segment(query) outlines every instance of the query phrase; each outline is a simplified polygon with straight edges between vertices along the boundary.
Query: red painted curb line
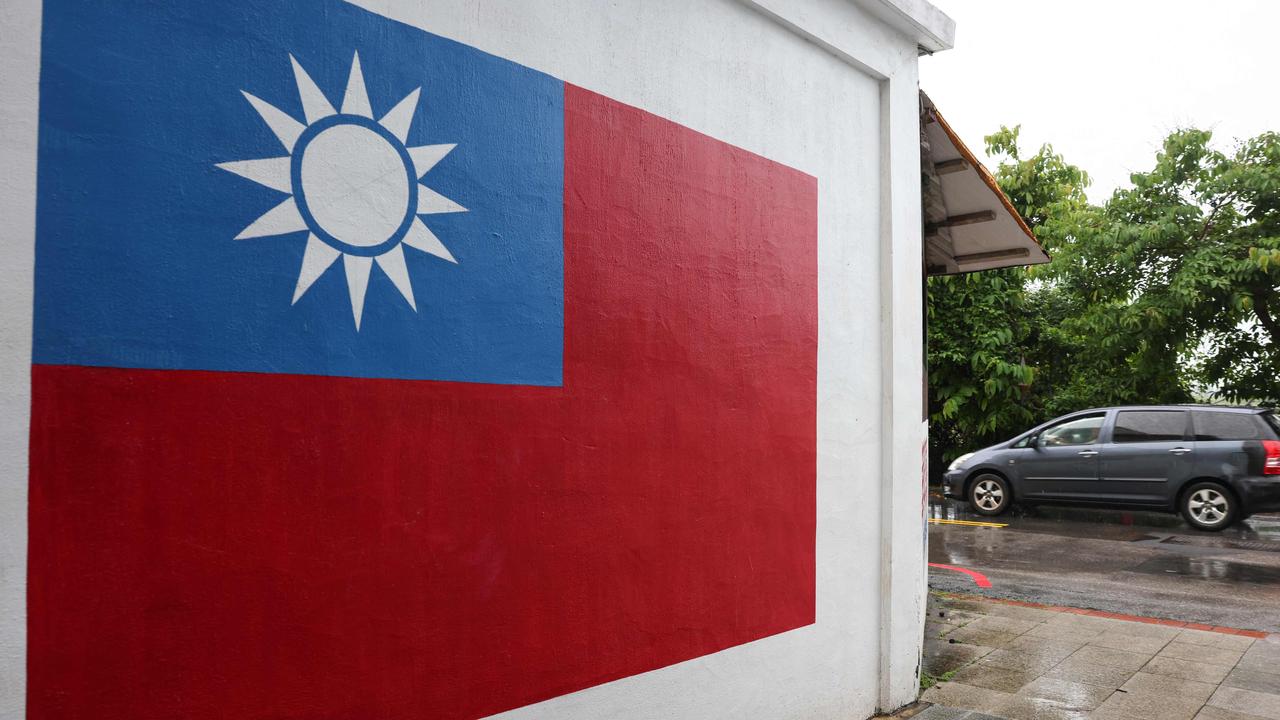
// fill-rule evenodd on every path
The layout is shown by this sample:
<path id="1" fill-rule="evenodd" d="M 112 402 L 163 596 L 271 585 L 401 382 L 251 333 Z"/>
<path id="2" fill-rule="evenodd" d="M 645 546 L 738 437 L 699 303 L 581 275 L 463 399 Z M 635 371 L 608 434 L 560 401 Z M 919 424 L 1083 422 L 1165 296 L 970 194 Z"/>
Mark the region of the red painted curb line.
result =
<path id="1" fill-rule="evenodd" d="M 986 576 L 979 572 L 956 566 L 933 563 L 928 563 L 929 567 L 955 571 L 969 575 L 975 582 L 978 587 L 983 588 L 990 588 L 992 585 Z"/>
<path id="2" fill-rule="evenodd" d="M 1045 610 L 1055 612 L 1083 615 L 1181 628 L 1261 639 L 1267 638 L 1270 634 L 1264 631 L 1214 626 L 1168 619 L 1114 613 L 1098 610 L 1050 605 L 1039 603 L 958 593 L 943 592 L 939 594 L 958 599 L 969 599 Z M 929 567 L 936 567 L 963 572 L 974 576 L 980 587 L 990 587 L 990 583 L 981 574 L 958 567 L 929 563 Z"/>

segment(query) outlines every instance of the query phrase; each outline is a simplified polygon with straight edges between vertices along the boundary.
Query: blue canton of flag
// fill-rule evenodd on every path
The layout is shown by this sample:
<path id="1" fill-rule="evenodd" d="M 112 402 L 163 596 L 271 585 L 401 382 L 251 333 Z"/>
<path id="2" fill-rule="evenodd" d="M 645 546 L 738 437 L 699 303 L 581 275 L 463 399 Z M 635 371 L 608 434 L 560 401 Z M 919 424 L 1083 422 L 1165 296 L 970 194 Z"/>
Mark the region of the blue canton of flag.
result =
<path id="1" fill-rule="evenodd" d="M 64 19 L 43 40 L 34 361 L 45 364 L 291 373 L 540 385 L 560 385 L 563 344 L 563 85 L 553 78 L 339 3 L 187 2 L 160 10 L 152 3 L 48 0 L 46 10 Z M 171 25 L 206 28 L 200 34 L 168 32 Z M 341 21 L 309 22 L 320 10 Z"/>

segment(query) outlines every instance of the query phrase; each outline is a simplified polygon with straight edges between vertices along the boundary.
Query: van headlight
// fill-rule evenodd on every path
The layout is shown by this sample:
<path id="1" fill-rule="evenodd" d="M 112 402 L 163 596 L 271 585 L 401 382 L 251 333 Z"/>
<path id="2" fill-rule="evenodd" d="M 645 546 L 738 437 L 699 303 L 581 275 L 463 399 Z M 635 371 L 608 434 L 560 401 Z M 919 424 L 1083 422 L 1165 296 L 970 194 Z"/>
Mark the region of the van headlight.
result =
<path id="1" fill-rule="evenodd" d="M 965 462 L 976 454 L 971 452 L 963 454 L 952 461 L 948 468 L 948 471 L 953 471 L 962 467 Z"/>

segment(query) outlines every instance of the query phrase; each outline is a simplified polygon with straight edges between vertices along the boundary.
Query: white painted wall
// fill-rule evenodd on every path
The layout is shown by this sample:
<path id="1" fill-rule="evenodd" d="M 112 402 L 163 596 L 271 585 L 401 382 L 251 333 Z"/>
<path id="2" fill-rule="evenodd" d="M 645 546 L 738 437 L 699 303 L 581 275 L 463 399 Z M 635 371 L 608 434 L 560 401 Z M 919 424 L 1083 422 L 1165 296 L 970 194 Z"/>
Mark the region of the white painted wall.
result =
<path id="1" fill-rule="evenodd" d="M 512 60 L 656 114 L 814 175 L 819 186 L 819 297 L 817 623 L 811 626 L 503 714 L 502 718 L 858 718 L 914 700 L 923 622 L 925 572 L 922 476 L 920 246 L 916 44 L 949 44 L 950 27 L 922 0 L 588 0 L 420 2 L 416 0 L 353 0 L 359 6 Z M 0 10 L 0 327 L 0 719 L 24 716 L 26 495 L 39 17 L 39 0 L 7 0 Z"/>
<path id="2" fill-rule="evenodd" d="M 0 5 L 0 718 L 18 720 L 25 716 L 25 675 L 28 436 L 30 421 L 30 374 L 32 331 L 38 74 L 39 63 L 40 3 L 33 0 L 21 0 Z"/>

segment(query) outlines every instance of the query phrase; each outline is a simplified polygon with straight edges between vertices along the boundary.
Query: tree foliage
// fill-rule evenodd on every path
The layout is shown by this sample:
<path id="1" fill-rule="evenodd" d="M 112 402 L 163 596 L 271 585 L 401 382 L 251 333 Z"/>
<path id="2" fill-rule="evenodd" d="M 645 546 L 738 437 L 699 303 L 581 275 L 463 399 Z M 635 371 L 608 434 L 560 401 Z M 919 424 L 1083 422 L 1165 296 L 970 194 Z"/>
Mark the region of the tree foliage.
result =
<path id="1" fill-rule="evenodd" d="M 987 138 L 988 153 L 999 158 L 996 179 L 1053 257 L 1050 265 L 929 279 L 928 288 L 930 411 L 935 462 L 1012 435 L 1032 424 L 1069 411 L 1102 405 L 1183 402 L 1198 398 L 1272 405 L 1280 403 L 1280 135 L 1267 133 L 1244 142 L 1229 153 L 1216 150 L 1207 131 L 1183 129 L 1167 137 L 1150 171 L 1132 174 L 1131 183 L 1099 206 L 1086 198 L 1087 175 L 1046 145 L 1030 156 L 1021 151 L 1018 128 L 1003 128 Z"/>

